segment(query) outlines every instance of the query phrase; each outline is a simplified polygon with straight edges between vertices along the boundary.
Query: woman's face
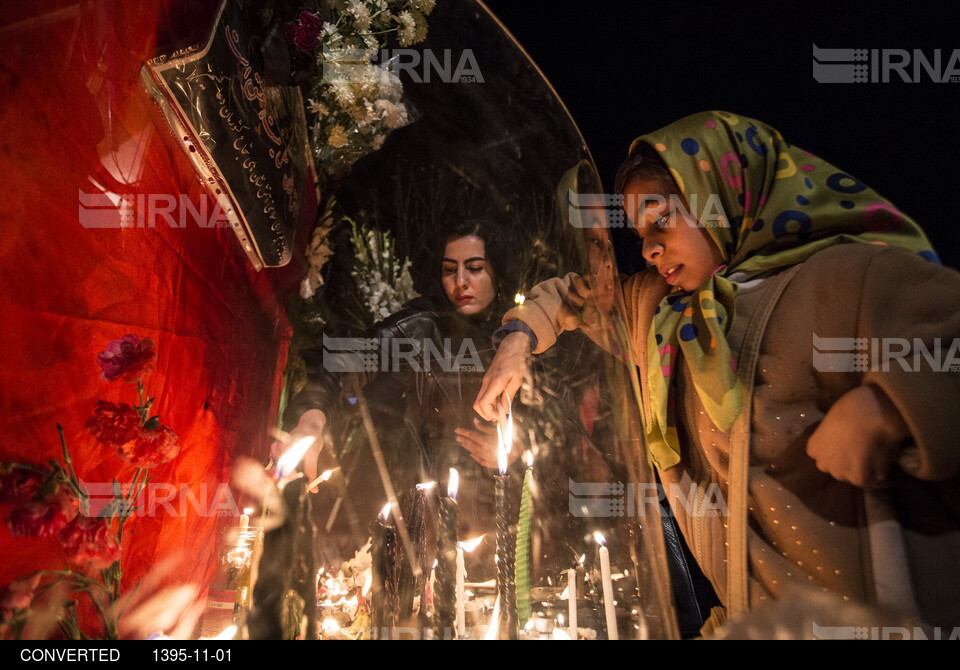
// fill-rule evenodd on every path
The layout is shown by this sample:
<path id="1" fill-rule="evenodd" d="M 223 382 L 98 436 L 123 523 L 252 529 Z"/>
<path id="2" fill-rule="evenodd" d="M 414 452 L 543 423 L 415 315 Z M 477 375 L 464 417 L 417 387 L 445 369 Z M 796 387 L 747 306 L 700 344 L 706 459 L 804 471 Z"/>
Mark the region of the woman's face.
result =
<path id="1" fill-rule="evenodd" d="M 592 227 L 585 231 L 588 254 L 591 273 L 595 275 L 593 290 L 593 297 L 599 311 L 608 314 L 613 310 L 614 300 L 613 250 L 611 244 L 607 227 Z"/>
<path id="2" fill-rule="evenodd" d="M 442 263 L 442 286 L 448 299 L 460 315 L 471 316 L 483 313 L 492 305 L 496 295 L 496 281 L 491 265 L 485 256 L 485 244 L 480 238 L 471 235 L 450 240 L 445 247 Z"/>
<path id="3" fill-rule="evenodd" d="M 719 249 L 699 222 L 691 216 L 680 197 L 665 195 L 662 186 L 656 181 L 635 177 L 627 183 L 623 196 L 630 227 L 643 241 L 643 255 L 649 265 L 654 266 L 670 285 L 677 289 L 689 292 L 698 289 L 724 261 Z"/>

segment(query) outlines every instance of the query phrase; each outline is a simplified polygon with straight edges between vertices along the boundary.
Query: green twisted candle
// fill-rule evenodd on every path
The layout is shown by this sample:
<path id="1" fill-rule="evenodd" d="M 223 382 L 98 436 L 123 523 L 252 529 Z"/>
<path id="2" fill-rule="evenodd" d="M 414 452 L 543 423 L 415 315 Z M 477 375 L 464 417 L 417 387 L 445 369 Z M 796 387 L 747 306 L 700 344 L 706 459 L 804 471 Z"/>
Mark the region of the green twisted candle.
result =
<path id="1" fill-rule="evenodd" d="M 532 468 L 528 467 L 524 476 L 520 509 L 518 523 L 516 563 L 517 605 L 518 617 L 521 627 L 532 617 L 532 610 L 530 592 L 530 535 L 532 511 L 532 499 L 531 484 Z"/>

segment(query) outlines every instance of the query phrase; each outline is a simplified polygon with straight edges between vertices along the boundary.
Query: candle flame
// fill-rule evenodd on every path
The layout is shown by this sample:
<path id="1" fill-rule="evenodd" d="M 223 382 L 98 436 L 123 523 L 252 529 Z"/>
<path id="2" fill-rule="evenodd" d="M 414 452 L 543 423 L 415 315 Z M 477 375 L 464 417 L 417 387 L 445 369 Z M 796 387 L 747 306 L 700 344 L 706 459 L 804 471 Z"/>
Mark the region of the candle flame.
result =
<path id="1" fill-rule="evenodd" d="M 517 293 L 515 296 L 515 304 L 520 305 L 524 304 L 525 300 L 525 296 L 521 293 Z"/>
<path id="2" fill-rule="evenodd" d="M 558 614 L 557 617 L 557 625 L 562 628 L 564 627 L 565 621 L 563 614 Z"/>
<path id="3" fill-rule="evenodd" d="M 578 561 L 579 565 L 583 565 L 585 561 L 586 556 L 584 553 L 579 559 Z"/>
<path id="4" fill-rule="evenodd" d="M 365 597 L 369 594 L 371 587 L 372 589 L 373 577 L 372 570 L 366 570 L 366 574 L 362 588 L 362 592 Z"/>
<path id="5" fill-rule="evenodd" d="M 499 636 L 500 602 L 500 596 L 498 595 L 495 602 L 490 622 L 484 640 L 497 640 Z"/>
<path id="6" fill-rule="evenodd" d="M 243 514 L 249 515 L 253 514 L 255 508 L 247 507 L 243 509 Z"/>
<path id="7" fill-rule="evenodd" d="M 329 480 L 333 474 L 335 470 L 331 469 L 323 472 L 319 477 L 319 482 L 325 482 Z"/>
<path id="8" fill-rule="evenodd" d="M 429 482 L 421 483 L 416 485 L 416 489 L 419 491 L 428 491 L 433 489 L 436 485 L 436 481 L 431 481 Z"/>
<path id="9" fill-rule="evenodd" d="M 458 546 L 466 552 L 468 553 L 474 551 L 479 545 L 483 539 L 484 535 L 478 537 L 471 540 L 463 541 L 458 542 Z"/>
<path id="10" fill-rule="evenodd" d="M 292 473 L 303 458 L 306 452 L 317 439 L 313 436 L 308 436 L 298 440 L 288 449 L 282 455 L 279 459 L 276 466 L 274 475 L 276 479 L 284 479 Z"/>
<path id="11" fill-rule="evenodd" d="M 212 639 L 217 640 L 232 640 L 236 634 L 237 630 L 237 625 L 231 625 L 219 634 Z"/>
<path id="12" fill-rule="evenodd" d="M 389 519 L 392 504 L 389 501 L 383 508 L 380 513 L 380 518 L 385 524 Z"/>
<path id="13" fill-rule="evenodd" d="M 456 499 L 458 494 L 459 484 L 459 472 L 454 468 L 450 468 L 449 471 L 448 487 L 447 494 L 449 498 Z"/>
<path id="14" fill-rule="evenodd" d="M 504 434 L 499 422 L 497 426 L 498 446 L 498 470 L 501 475 L 505 475 L 507 470 L 508 461 L 507 460 L 507 453 L 505 445 Z"/>
<path id="15" fill-rule="evenodd" d="M 524 461 L 528 469 L 529 468 L 533 468 L 533 463 L 534 459 L 532 450 L 527 450 L 524 454 Z"/>
<path id="16" fill-rule="evenodd" d="M 598 531 L 595 531 L 593 535 L 596 542 L 601 546 L 605 545 L 606 541 L 605 536 Z"/>

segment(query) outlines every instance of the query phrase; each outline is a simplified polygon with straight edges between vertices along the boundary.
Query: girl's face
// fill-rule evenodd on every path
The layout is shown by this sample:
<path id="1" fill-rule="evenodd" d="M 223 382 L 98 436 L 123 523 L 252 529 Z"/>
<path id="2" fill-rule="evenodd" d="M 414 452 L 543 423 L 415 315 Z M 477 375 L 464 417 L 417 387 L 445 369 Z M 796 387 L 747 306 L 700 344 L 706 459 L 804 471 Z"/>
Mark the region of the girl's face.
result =
<path id="1" fill-rule="evenodd" d="M 450 240 L 446 245 L 442 261 L 442 284 L 445 294 L 459 315 L 471 316 L 483 313 L 491 306 L 496 296 L 496 284 L 493 270 L 485 255 L 485 244 L 480 238 L 471 235 Z"/>
<path id="2" fill-rule="evenodd" d="M 654 266 L 674 289 L 690 292 L 700 287 L 724 262 L 722 254 L 705 229 L 689 214 L 680 197 L 665 195 L 659 183 L 650 179 L 634 178 L 628 182 L 623 194 L 626 212 L 630 226 L 643 242 L 643 255 L 650 266 Z"/>

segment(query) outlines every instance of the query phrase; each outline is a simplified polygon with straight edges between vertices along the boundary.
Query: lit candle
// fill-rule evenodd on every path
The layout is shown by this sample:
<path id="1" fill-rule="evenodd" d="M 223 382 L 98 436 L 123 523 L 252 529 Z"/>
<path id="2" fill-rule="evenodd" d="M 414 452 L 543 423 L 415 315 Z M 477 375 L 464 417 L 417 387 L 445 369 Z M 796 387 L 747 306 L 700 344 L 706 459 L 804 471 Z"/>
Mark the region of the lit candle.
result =
<path id="1" fill-rule="evenodd" d="M 465 618 L 466 600 L 465 582 L 466 578 L 465 559 L 465 552 L 472 552 L 480 543 L 483 539 L 483 535 L 471 540 L 457 543 L 456 582 L 456 619 L 457 633 L 458 637 L 462 638 L 466 636 Z"/>
<path id="2" fill-rule="evenodd" d="M 527 466 L 523 480 L 521 502 L 518 523 L 516 560 L 517 606 L 519 621 L 526 622 L 532 615 L 530 592 L 530 537 L 532 517 L 532 495 L 531 486 L 533 462 L 533 452 L 527 451 L 523 457 Z"/>
<path id="3" fill-rule="evenodd" d="M 458 639 L 464 637 L 466 633 L 465 626 L 465 565 L 464 550 L 462 544 L 458 542 L 456 560 L 456 627 Z"/>
<path id="4" fill-rule="evenodd" d="M 574 568 L 567 571 L 568 614 L 569 624 L 569 635 L 570 639 L 574 640 L 578 639 L 578 621 L 577 598 L 577 572 Z"/>
<path id="5" fill-rule="evenodd" d="M 515 564 L 515 537 L 512 530 L 507 485 L 510 477 L 507 475 L 508 455 L 512 445 L 512 414 L 508 420 L 501 405 L 497 428 L 499 437 L 498 454 L 499 475 L 495 475 L 495 494 L 497 553 L 498 593 L 501 607 L 500 628 L 500 639 L 516 640 L 518 636 L 516 599 Z"/>
<path id="6" fill-rule="evenodd" d="M 456 574 L 458 523 L 458 507 L 457 498 L 459 482 L 459 475 L 456 469 L 450 468 L 449 473 L 447 496 L 440 499 L 439 524 L 437 535 L 437 552 L 436 589 L 434 593 L 434 607 L 435 617 L 434 628 L 436 636 L 440 639 L 445 639 L 454 631 L 456 611 Z"/>
<path id="7" fill-rule="evenodd" d="M 387 502 L 380 514 L 371 524 L 371 570 L 372 574 L 371 613 L 374 638 L 389 639 L 390 587 L 390 554 L 395 543 L 394 529 L 387 525 L 391 510 L 391 504 Z"/>
<path id="8" fill-rule="evenodd" d="M 239 521 L 239 529 L 244 530 L 248 528 L 250 523 L 250 515 L 253 511 L 253 508 L 245 508 L 240 516 Z"/>
<path id="9" fill-rule="evenodd" d="M 613 591 L 609 551 L 605 546 L 605 537 L 600 533 L 595 531 L 594 536 L 600 547 L 599 552 L 601 568 L 601 577 L 604 607 L 606 619 L 607 633 L 608 640 L 619 640 L 613 596 Z"/>

